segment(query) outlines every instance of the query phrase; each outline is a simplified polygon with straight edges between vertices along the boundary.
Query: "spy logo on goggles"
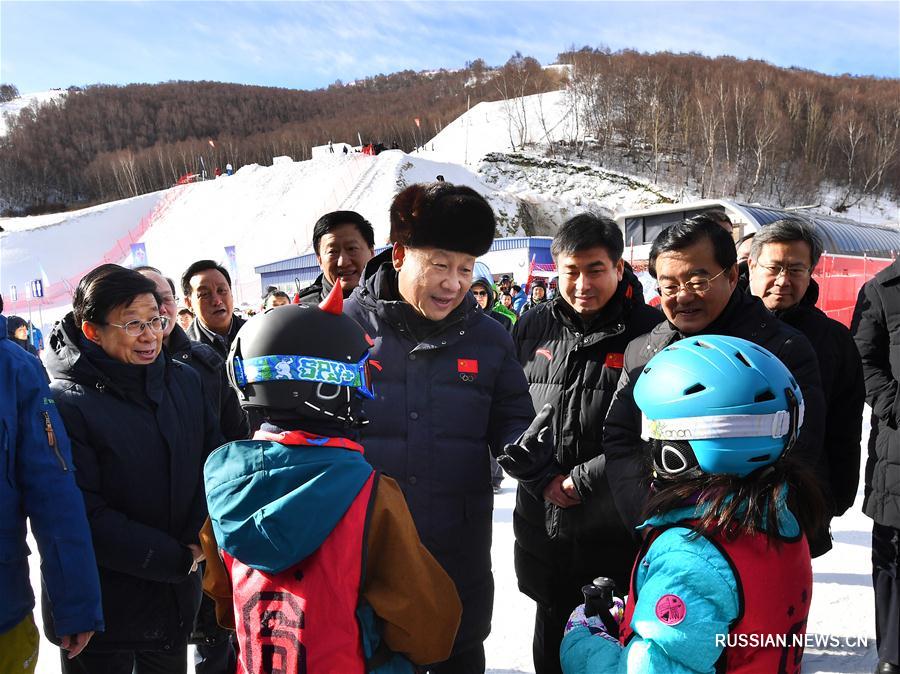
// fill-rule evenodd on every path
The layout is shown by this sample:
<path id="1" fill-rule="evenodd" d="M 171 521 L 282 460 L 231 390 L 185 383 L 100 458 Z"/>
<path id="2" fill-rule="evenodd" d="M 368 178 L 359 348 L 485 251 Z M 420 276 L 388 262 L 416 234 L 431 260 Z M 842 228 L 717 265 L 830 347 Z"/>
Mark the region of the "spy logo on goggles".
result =
<path id="1" fill-rule="evenodd" d="M 242 387 L 248 384 L 270 381 L 308 381 L 354 388 L 361 394 L 369 398 L 375 398 L 368 371 L 368 353 L 359 362 L 354 364 L 307 356 L 274 355 L 245 359 L 237 358 L 233 361 L 235 380 Z"/>

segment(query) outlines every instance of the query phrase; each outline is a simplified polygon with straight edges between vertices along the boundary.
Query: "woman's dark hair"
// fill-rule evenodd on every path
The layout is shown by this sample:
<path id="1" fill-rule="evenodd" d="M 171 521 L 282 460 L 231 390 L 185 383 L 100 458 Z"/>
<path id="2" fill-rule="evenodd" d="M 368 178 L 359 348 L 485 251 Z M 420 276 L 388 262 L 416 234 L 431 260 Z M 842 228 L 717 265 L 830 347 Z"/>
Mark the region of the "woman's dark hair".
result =
<path id="1" fill-rule="evenodd" d="M 734 537 L 762 533 L 771 540 L 778 541 L 778 504 L 787 489 L 786 500 L 787 507 L 796 518 L 808 538 L 822 526 L 825 501 L 816 477 L 805 465 L 785 456 L 774 464 L 743 477 L 721 474 L 704 474 L 698 477 L 679 480 L 656 480 L 653 485 L 658 489 L 651 497 L 646 507 L 645 517 L 663 514 L 695 503 L 704 515 L 697 519 L 691 528 L 698 535 Z"/>
<path id="2" fill-rule="evenodd" d="M 612 220 L 590 213 L 585 213 L 573 217 L 566 221 L 558 230 L 551 244 L 551 254 L 555 260 L 561 255 L 570 255 L 593 248 L 600 247 L 604 248 L 612 262 L 616 263 L 622 256 L 624 249 L 624 241 L 622 233 L 617 224 Z"/>
<path id="3" fill-rule="evenodd" d="M 319 254 L 320 242 L 324 235 L 343 225 L 350 224 L 354 225 L 370 249 L 374 249 L 375 245 L 374 229 L 370 222 L 357 212 L 353 211 L 334 211 L 321 216 L 314 225 L 312 242 L 315 253 Z"/>
<path id="4" fill-rule="evenodd" d="M 107 317 L 111 310 L 120 305 L 129 306 L 138 295 L 151 294 L 159 306 L 161 299 L 156 290 L 156 284 L 138 272 L 115 264 L 104 264 L 92 270 L 80 280 L 73 299 L 73 311 L 76 324 L 79 328 L 84 321 L 105 325 Z"/>
<path id="5" fill-rule="evenodd" d="M 659 255 L 669 252 L 685 250 L 706 238 L 711 242 L 717 264 L 724 269 L 728 269 L 735 265 L 737 260 L 735 244 L 731 236 L 719 225 L 707 218 L 697 218 L 685 220 L 672 225 L 662 230 L 652 245 L 649 257 L 649 273 L 656 280 L 656 261 Z"/>

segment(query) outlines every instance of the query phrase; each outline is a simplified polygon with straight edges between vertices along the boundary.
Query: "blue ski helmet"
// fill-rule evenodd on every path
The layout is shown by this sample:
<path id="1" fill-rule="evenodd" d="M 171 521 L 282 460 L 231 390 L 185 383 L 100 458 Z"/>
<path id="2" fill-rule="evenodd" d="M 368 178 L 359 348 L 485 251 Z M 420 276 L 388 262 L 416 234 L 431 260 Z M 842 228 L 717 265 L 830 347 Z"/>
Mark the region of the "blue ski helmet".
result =
<path id="1" fill-rule="evenodd" d="M 704 335 L 683 339 L 665 348 L 650 360 L 635 384 L 634 399 L 642 414 L 642 438 L 650 441 L 654 469 L 660 478 L 694 477 L 700 473 L 745 476 L 761 467 L 772 465 L 792 446 L 803 420 L 803 401 L 799 386 L 787 367 L 767 349 L 746 340 L 730 336 Z"/>

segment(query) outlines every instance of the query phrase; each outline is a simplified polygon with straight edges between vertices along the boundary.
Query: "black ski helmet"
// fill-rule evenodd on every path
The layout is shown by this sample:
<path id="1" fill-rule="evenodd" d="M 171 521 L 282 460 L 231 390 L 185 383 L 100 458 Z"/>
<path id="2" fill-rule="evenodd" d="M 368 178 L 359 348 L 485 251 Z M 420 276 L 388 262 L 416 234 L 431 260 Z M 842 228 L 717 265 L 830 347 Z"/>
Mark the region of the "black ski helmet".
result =
<path id="1" fill-rule="evenodd" d="M 264 416 L 291 417 L 338 421 L 349 425 L 360 423 L 361 397 L 374 398 L 369 366 L 380 367 L 369 361 L 369 349 L 374 343 L 357 322 L 342 313 L 343 299 L 340 284 L 336 284 L 329 295 L 318 307 L 291 304 L 272 308 L 248 320 L 240 329 L 231 347 L 227 364 L 228 380 L 237 391 L 242 407 L 262 410 Z"/>

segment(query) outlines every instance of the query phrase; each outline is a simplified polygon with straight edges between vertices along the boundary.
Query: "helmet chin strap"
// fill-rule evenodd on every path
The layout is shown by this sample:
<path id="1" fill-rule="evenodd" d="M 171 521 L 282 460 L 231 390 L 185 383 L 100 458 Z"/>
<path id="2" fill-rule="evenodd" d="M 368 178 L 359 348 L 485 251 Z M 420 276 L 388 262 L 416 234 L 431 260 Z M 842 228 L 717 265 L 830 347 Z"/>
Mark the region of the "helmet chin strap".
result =
<path id="1" fill-rule="evenodd" d="M 798 403 L 797 399 L 792 389 L 786 388 L 785 392 L 789 405 L 789 425 L 788 438 L 785 444 L 785 448 L 782 454 L 783 458 L 793 447 L 797 440 L 799 434 L 799 430 L 803 422 L 803 405 Z"/>

